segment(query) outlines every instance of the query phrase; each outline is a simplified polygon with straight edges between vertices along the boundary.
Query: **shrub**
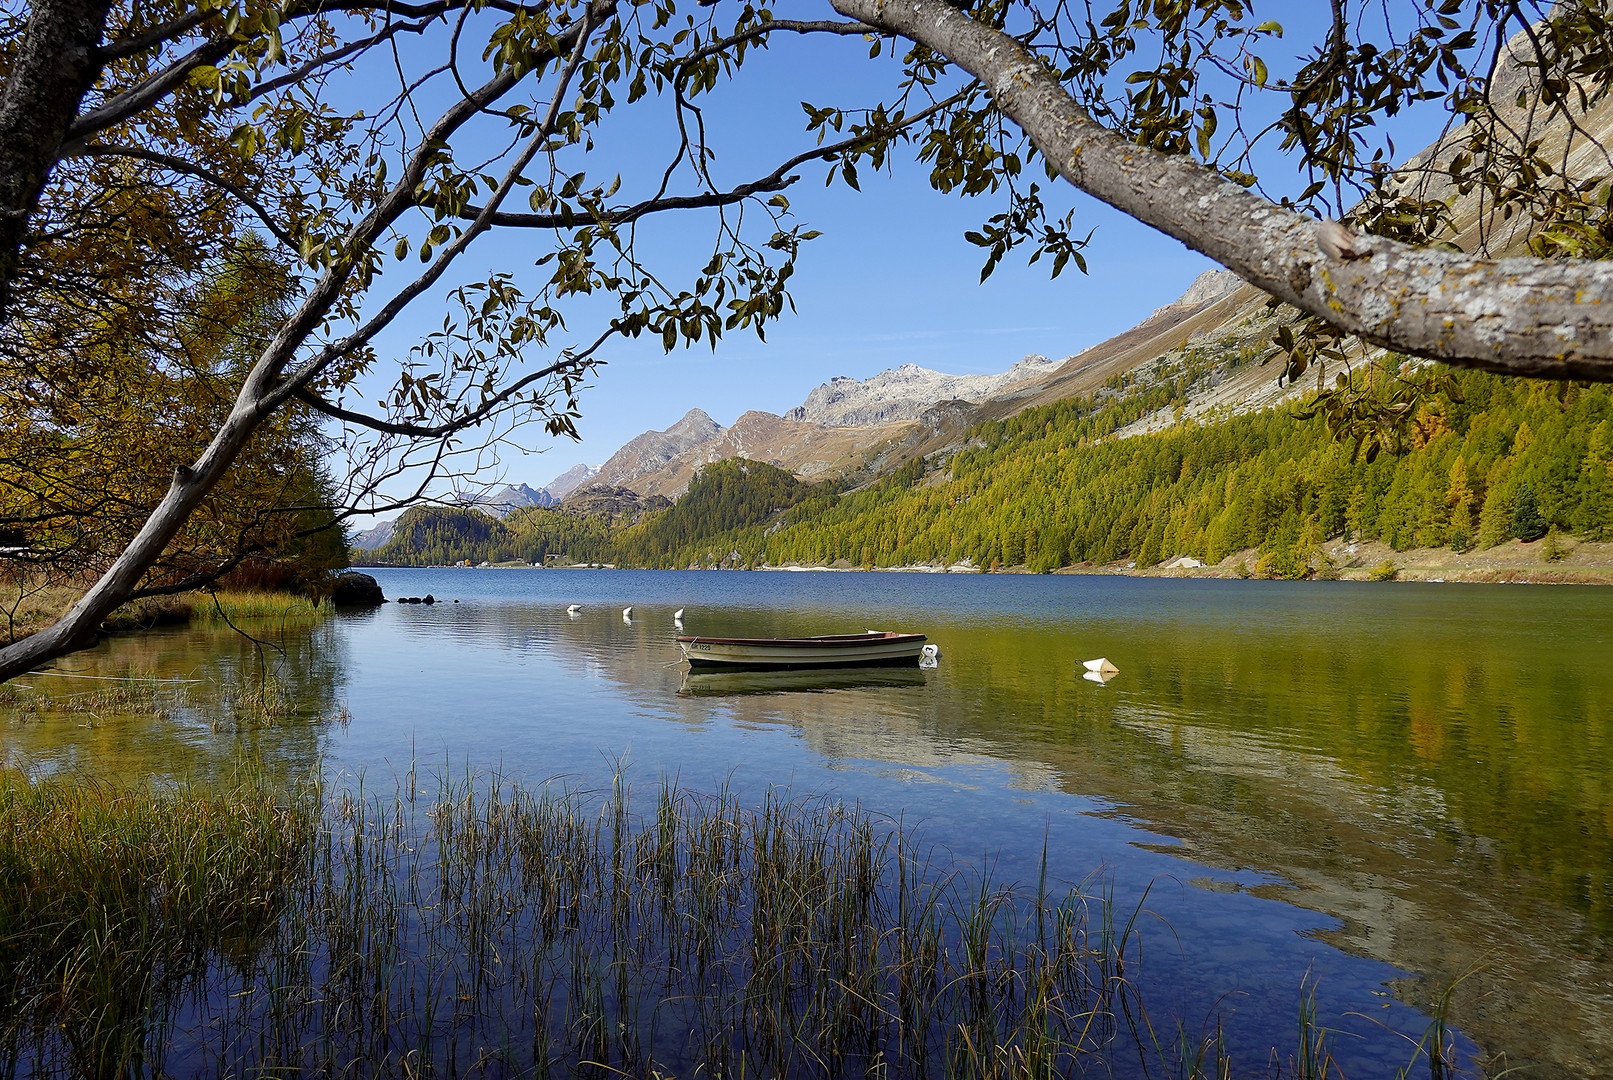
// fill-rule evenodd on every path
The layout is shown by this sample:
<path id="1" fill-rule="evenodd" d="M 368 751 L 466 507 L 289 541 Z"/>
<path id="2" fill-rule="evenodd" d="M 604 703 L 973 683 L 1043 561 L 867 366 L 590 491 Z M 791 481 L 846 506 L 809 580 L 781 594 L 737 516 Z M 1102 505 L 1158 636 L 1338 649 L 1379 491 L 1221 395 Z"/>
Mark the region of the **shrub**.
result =
<path id="1" fill-rule="evenodd" d="M 1374 581 L 1389 581 L 1397 579 L 1399 574 L 1399 568 L 1390 559 L 1385 559 L 1369 571 L 1369 578 Z"/>
<path id="2" fill-rule="evenodd" d="M 1570 548 L 1559 531 L 1553 527 L 1547 534 L 1541 552 L 1542 556 L 1546 561 L 1553 562 L 1560 561 L 1570 553 Z"/>

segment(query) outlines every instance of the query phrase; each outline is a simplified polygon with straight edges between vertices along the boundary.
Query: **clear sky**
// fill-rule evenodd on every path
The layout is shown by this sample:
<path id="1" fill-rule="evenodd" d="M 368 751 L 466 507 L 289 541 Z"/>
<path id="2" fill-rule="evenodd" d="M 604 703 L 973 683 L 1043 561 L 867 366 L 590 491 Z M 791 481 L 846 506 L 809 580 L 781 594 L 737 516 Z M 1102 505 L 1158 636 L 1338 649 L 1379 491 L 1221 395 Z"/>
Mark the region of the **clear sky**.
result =
<path id="1" fill-rule="evenodd" d="M 607 359 L 581 394 L 580 442 L 552 438 L 531 427 L 484 477 L 489 482 L 542 485 L 579 462 L 598 466 L 625 442 L 645 430 L 666 428 L 697 406 L 724 425 L 751 408 L 779 413 L 801 403 L 812 388 L 836 375 L 864 378 L 906 362 L 950 373 L 997 372 L 1032 352 L 1062 359 L 1125 329 L 1176 297 L 1212 262 L 1058 182 L 1040 178 L 1051 209 L 1075 208 L 1078 232 L 1093 228 L 1086 275 L 1070 265 L 1059 279 L 1048 278 L 1048 260 L 1027 268 L 1022 255 L 1011 255 L 984 285 L 978 280 L 984 253 L 962 237 L 1007 204 L 1000 194 L 971 199 L 935 193 L 910 151 L 883 174 L 862 169 L 860 193 L 839 182 L 826 189 L 822 162 L 804 165 L 788 194 L 797 221 L 823 234 L 805 247 L 791 290 L 797 311 L 768 326 L 765 344 L 749 332 L 733 331 L 713 350 L 703 345 L 666 353 L 650 338 L 610 344 L 601 354 Z M 712 173 L 724 185 L 754 178 L 810 145 L 800 101 L 853 107 L 891 98 L 890 60 L 870 61 L 862 39 L 786 39 L 745 63 L 734 82 L 699 100 L 718 155 Z M 613 202 L 627 202 L 658 180 L 674 133 L 672 104 L 664 100 L 643 102 L 614 114 L 585 163 L 592 180 L 621 173 L 625 186 Z M 643 230 L 645 250 L 700 264 L 710 252 L 711 216 L 684 214 Z M 466 265 L 476 274 L 497 267 L 535 284 L 532 260 L 545 249 L 535 238 L 508 232 L 479 241 Z M 1268 59 L 1275 75 L 1294 68 L 1294 55 L 1309 48 L 1326 4 L 1278 12 L 1289 26 L 1285 41 L 1271 43 Z M 442 309 L 421 298 L 389 339 L 397 350 L 440 323 Z M 825 4 L 802 1 L 780 6 L 780 15 L 821 18 L 834 14 Z M 574 318 L 574 338 L 587 340 L 600 322 Z M 1425 122 L 1401 144 L 1415 146 L 1434 129 Z"/>

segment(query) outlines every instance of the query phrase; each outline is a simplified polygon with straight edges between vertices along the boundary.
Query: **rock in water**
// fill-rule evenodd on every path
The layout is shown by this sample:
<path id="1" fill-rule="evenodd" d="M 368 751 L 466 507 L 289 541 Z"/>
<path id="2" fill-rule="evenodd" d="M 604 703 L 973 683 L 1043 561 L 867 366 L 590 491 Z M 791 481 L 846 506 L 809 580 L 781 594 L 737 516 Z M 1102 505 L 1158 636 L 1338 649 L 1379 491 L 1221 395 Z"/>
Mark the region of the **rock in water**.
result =
<path id="1" fill-rule="evenodd" d="M 374 577 L 363 573 L 348 571 L 337 576 L 333 584 L 331 599 L 335 607 L 360 608 L 377 606 L 386 602 L 382 589 Z"/>

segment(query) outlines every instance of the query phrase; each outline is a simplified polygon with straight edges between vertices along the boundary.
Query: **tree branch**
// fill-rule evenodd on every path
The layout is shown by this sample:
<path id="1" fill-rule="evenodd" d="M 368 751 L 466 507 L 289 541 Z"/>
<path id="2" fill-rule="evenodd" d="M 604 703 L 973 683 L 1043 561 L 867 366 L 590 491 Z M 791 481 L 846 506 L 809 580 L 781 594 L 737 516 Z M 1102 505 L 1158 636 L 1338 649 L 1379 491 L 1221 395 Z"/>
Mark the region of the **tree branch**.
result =
<path id="1" fill-rule="evenodd" d="M 968 93 L 966 89 L 926 108 L 881 131 L 857 135 L 795 155 L 767 175 L 725 191 L 685 196 L 663 196 L 644 200 L 631 206 L 596 214 L 570 211 L 545 214 L 509 212 L 496 212 L 488 219 L 491 225 L 531 228 L 564 228 L 587 223 L 616 226 L 632 223 L 648 215 L 668 210 L 721 207 L 734 204 L 759 193 L 784 190 L 799 178 L 786 175 L 793 169 L 809 161 L 829 158 L 879 138 L 894 134 L 929 118 L 962 100 Z M 456 215 L 463 218 L 478 218 L 484 207 L 464 206 Z M 431 208 L 429 199 L 421 204 Z"/>
<path id="2" fill-rule="evenodd" d="M 268 212 L 249 192 L 209 169 L 176 156 L 138 148 L 103 144 L 89 144 L 66 156 L 103 157 L 122 157 L 146 161 L 173 172 L 195 176 L 233 196 L 252 211 L 262 224 L 293 253 L 299 249 L 297 239 L 277 223 Z"/>
<path id="3" fill-rule="evenodd" d="M 1335 222 L 1318 222 L 1253 194 L 1185 157 L 1168 156 L 1127 141 L 1088 118 L 1044 63 L 1013 39 L 975 21 L 939 0 L 830 0 L 838 11 L 930 47 L 982 80 L 1000 110 L 1019 124 L 1051 165 L 1073 186 L 1200 251 L 1271 294 L 1341 330 L 1388 349 L 1510 375 L 1613 381 L 1613 263 L 1526 258 L 1487 260 L 1418 249 L 1379 237 L 1353 234 Z"/>
<path id="4" fill-rule="evenodd" d="M 0 92 L 0 322 L 5 319 L 27 224 L 57 157 L 57 152 L 85 96 L 103 68 L 97 47 L 104 33 L 111 0 L 59 0 L 34 5 L 22 40 Z"/>

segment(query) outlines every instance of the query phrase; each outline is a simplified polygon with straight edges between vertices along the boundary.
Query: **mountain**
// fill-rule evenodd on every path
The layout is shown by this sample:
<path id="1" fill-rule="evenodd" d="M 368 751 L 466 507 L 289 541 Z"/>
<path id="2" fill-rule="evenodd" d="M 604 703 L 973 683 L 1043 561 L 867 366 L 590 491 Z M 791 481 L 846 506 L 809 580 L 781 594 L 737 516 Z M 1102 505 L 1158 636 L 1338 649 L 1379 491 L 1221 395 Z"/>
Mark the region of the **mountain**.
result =
<path id="1" fill-rule="evenodd" d="M 560 501 L 547 489 L 534 489 L 525 484 L 509 485 L 474 496 L 461 496 L 458 501 L 460 505 L 479 508 L 497 517 L 503 517 L 516 509 L 531 506 L 550 506 Z"/>
<path id="2" fill-rule="evenodd" d="M 349 546 L 356 550 L 370 551 L 381 547 L 390 541 L 394 534 L 396 521 L 381 521 L 371 528 L 353 536 Z"/>
<path id="3" fill-rule="evenodd" d="M 556 501 L 562 500 L 573 491 L 592 480 L 600 470 L 584 464 L 577 464 L 548 483 L 544 489 Z"/>
<path id="4" fill-rule="evenodd" d="M 1058 362 L 1032 354 L 1000 374 L 954 375 L 937 372 L 909 363 L 882 372 L 864 381 L 838 376 L 810 392 L 804 404 L 784 414 L 786 419 L 811 422 L 827 426 L 865 426 L 917 419 L 927 409 L 941 401 L 957 399 L 973 402 L 983 401 L 1007 385 L 1039 377 L 1058 367 Z"/>
<path id="5" fill-rule="evenodd" d="M 667 430 L 646 432 L 631 440 L 608 459 L 590 480 L 590 486 L 625 487 L 644 493 L 636 482 L 642 477 L 661 468 L 674 458 L 717 437 L 724 429 L 701 410 L 695 407 Z"/>
<path id="6" fill-rule="evenodd" d="M 677 498 L 684 494 L 696 472 L 707 464 L 741 456 L 785 469 L 808 481 L 840 475 L 875 459 L 908 425 L 896 424 L 855 427 L 832 427 L 789 419 L 755 409 L 742 414 L 731 427 L 722 428 L 711 438 L 657 464 L 647 463 L 627 486 L 644 494 Z"/>

